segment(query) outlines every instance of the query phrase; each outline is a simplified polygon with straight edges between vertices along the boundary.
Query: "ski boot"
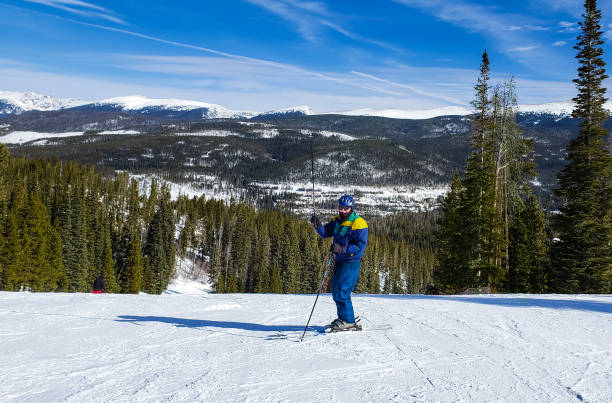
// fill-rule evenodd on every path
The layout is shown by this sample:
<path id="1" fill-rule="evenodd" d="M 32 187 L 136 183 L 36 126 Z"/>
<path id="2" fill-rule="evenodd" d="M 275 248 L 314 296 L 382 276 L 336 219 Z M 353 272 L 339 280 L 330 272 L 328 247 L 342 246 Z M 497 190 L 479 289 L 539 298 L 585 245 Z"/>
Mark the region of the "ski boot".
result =
<path id="1" fill-rule="evenodd" d="M 347 322 L 339 318 L 333 321 L 329 328 L 330 333 L 346 331 L 361 331 L 362 327 L 359 322 L 359 318 L 357 317 L 354 323 Z"/>

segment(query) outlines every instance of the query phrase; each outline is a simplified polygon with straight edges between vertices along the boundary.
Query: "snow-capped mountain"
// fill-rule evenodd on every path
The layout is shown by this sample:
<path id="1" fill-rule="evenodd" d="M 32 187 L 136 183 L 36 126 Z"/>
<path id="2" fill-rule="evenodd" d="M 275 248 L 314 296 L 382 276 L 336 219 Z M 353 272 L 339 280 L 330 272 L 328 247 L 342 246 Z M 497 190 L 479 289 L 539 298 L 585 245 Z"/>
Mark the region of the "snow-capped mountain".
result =
<path id="1" fill-rule="evenodd" d="M 307 106 L 299 106 L 277 110 L 272 110 L 263 112 L 253 111 L 242 111 L 232 110 L 217 104 L 189 100 L 169 98 L 165 99 L 155 99 L 139 95 L 111 98 L 93 102 L 89 102 L 73 99 L 62 99 L 30 92 L 10 92 L 0 91 L 0 116 L 18 114 L 28 111 L 51 111 L 69 108 L 80 111 L 105 112 L 121 112 L 153 116 L 162 118 L 179 119 L 207 119 L 232 118 L 241 119 L 287 117 L 312 115 L 311 109 Z"/>
<path id="2" fill-rule="evenodd" d="M 299 106 L 262 112 L 232 110 L 217 104 L 175 98 L 161 99 L 150 98 L 140 95 L 117 97 L 93 102 L 89 102 L 73 99 L 63 99 L 31 92 L 12 92 L 0 91 L 0 116 L 18 114 L 28 111 L 51 111 L 63 109 L 71 109 L 76 111 L 107 112 L 120 112 L 152 116 L 160 118 L 173 119 L 263 119 L 285 118 L 314 115 L 309 106 Z M 469 115 L 472 111 L 469 107 L 455 106 L 446 106 L 432 109 L 376 109 L 366 108 L 322 113 L 356 116 L 371 116 L 398 119 L 428 119 L 448 115 L 462 116 Z M 519 105 L 518 112 L 525 114 L 549 114 L 564 117 L 570 117 L 574 105 L 571 101 L 540 104 L 529 104 Z M 612 111 L 612 102 L 607 102 L 605 107 Z"/>
<path id="3" fill-rule="evenodd" d="M 463 107 L 455 106 L 448 106 L 439 108 L 410 110 L 402 109 L 386 109 L 380 110 L 365 108 L 353 110 L 333 112 L 328 112 L 331 114 L 337 114 L 355 116 L 373 116 L 400 119 L 427 119 L 440 116 L 457 115 L 467 115 L 471 113 L 471 110 Z"/>
<path id="4" fill-rule="evenodd" d="M 87 103 L 76 99 L 69 99 L 55 98 L 48 95 L 44 95 L 33 92 L 18 92 L 0 91 L 0 115 L 19 114 L 28 111 L 49 111 L 75 107 Z"/>
<path id="5" fill-rule="evenodd" d="M 113 98 L 82 105 L 74 109 L 79 110 L 102 111 L 117 111 L 147 115 L 164 118 L 179 119 L 239 119 L 266 118 L 310 115 L 312 113 L 309 107 L 303 106 L 264 112 L 231 110 L 220 105 L 196 101 L 179 99 L 155 99 L 138 95 Z"/>
<path id="6" fill-rule="evenodd" d="M 198 117 L 203 119 L 220 118 L 249 118 L 258 114 L 257 112 L 245 111 L 234 111 L 216 104 L 180 99 L 153 99 L 138 95 L 132 96 L 119 97 L 107 99 L 83 105 L 77 108 L 83 110 L 117 110 L 132 113 L 138 113 L 157 116 L 170 114 L 170 117 L 179 117 L 193 118 Z"/>
<path id="7" fill-rule="evenodd" d="M 458 106 L 448 106 L 444 107 L 427 109 L 387 109 L 379 110 L 366 108 L 346 111 L 330 112 L 330 114 L 338 114 L 356 116 L 373 116 L 400 119 L 428 119 L 441 116 L 457 115 L 462 116 L 468 115 L 472 113 L 472 109 Z M 525 114 L 529 113 L 558 115 L 564 117 L 570 117 L 574 106 L 573 102 L 567 101 L 565 102 L 556 102 L 540 104 L 526 104 L 518 106 L 518 112 Z M 609 110 L 612 110 L 612 102 L 607 102 L 604 107 Z"/>

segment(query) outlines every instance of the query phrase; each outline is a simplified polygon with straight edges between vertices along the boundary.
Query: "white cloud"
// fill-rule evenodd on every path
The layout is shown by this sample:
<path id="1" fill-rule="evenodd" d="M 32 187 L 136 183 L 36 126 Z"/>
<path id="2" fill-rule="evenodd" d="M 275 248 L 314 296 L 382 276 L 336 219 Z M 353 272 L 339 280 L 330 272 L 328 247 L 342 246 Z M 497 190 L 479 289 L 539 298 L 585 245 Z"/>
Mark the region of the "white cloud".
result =
<path id="1" fill-rule="evenodd" d="M 459 104 L 463 103 L 460 100 L 435 93 L 430 92 L 419 88 L 413 85 L 408 85 L 377 77 L 372 75 L 354 71 L 352 73 L 359 76 L 375 81 L 381 82 L 389 85 L 393 87 L 405 88 L 417 94 L 430 98 L 438 99 L 454 104 Z"/>
<path id="2" fill-rule="evenodd" d="M 132 63 L 135 69 L 153 71 L 155 79 L 142 74 L 138 80 L 124 78 L 50 73 L 44 71 L 45 66 L 35 66 L 0 58 L 0 89 L 16 91 L 33 91 L 68 98 L 77 98 L 91 101 L 120 96 L 139 94 L 153 98 L 181 98 L 219 104 L 232 109 L 247 110 L 270 110 L 308 104 L 316 113 L 364 108 L 385 109 L 429 109 L 453 104 L 467 107 L 473 96 L 473 86 L 478 72 L 472 69 L 428 68 L 405 65 L 384 66 L 371 70 L 373 74 L 359 73 L 349 73 L 337 76 L 338 80 L 355 84 L 349 86 L 341 83 L 318 80 L 314 76 L 302 75 L 298 72 L 278 70 L 255 65 L 256 72 L 249 72 L 249 64 L 235 60 L 211 57 L 203 58 L 156 57 L 128 55 L 100 55 L 126 64 L 126 68 Z M 575 89 L 570 81 L 564 82 L 527 80 L 517 77 L 517 89 L 521 103 L 536 104 L 570 99 L 574 95 Z M 223 76 L 209 76 L 205 67 L 197 67 L 203 63 L 225 71 Z M 493 76 L 492 84 L 502 81 L 501 77 Z M 183 69 L 183 74 L 173 75 L 176 69 Z M 410 83 L 401 82 L 406 77 L 412 78 Z M 156 72 L 164 69 L 165 73 L 161 74 Z"/>
<path id="3" fill-rule="evenodd" d="M 565 41 L 555 41 L 552 45 L 556 47 L 563 46 L 567 44 L 567 42 Z"/>
<path id="4" fill-rule="evenodd" d="M 322 34 L 323 28 L 328 28 L 350 39 L 360 42 L 366 43 L 390 50 L 396 50 L 396 47 L 382 41 L 379 41 L 356 34 L 341 26 L 339 22 L 342 16 L 335 15 L 329 11 L 324 3 L 320 2 L 304 2 L 292 0 L 244 0 L 252 4 L 263 8 L 289 22 L 298 32 L 303 38 L 309 41 L 317 42 Z"/>
<path id="5" fill-rule="evenodd" d="M 44 5 L 79 15 L 89 17 L 99 18 L 120 24 L 126 24 L 123 20 L 115 16 L 113 12 L 107 9 L 94 4 L 78 0 L 24 0 L 22 1 Z"/>
<path id="6" fill-rule="evenodd" d="M 571 33 L 576 32 L 580 30 L 580 27 L 577 22 L 571 22 L 563 21 L 559 23 L 560 31 L 561 32 L 569 32 Z"/>
<path id="7" fill-rule="evenodd" d="M 509 49 L 510 52 L 527 52 L 538 48 L 538 46 L 524 46 L 522 47 L 517 47 Z"/>
<path id="8" fill-rule="evenodd" d="M 528 24 L 524 26 L 525 28 L 526 29 L 536 31 L 546 31 L 551 29 L 548 27 Z"/>
<path id="9" fill-rule="evenodd" d="M 550 68 L 559 57 L 545 47 L 539 55 L 528 52 L 532 47 L 525 47 L 524 43 L 537 43 L 538 38 L 534 36 L 534 31 L 544 31 L 549 29 L 542 24 L 540 19 L 527 13 L 522 14 L 502 11 L 500 7 L 477 4 L 470 0 L 455 0 L 451 1 L 443 0 L 393 0 L 393 1 L 429 14 L 444 22 L 481 35 L 485 44 L 489 41 L 493 42 L 493 48 L 510 56 L 515 57 L 516 52 L 521 52 L 521 58 L 514 58 L 516 62 L 534 68 Z M 517 20 L 523 24 L 518 25 Z"/>

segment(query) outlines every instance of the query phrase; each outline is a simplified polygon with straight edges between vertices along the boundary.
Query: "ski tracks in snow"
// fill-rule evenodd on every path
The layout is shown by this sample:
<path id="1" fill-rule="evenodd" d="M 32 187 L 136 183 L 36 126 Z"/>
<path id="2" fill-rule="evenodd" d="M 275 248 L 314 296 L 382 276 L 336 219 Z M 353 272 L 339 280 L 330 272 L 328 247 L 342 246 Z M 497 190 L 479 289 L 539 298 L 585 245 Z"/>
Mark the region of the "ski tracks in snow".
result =
<path id="1" fill-rule="evenodd" d="M 315 401 L 609 401 L 612 394 L 612 353 L 609 342 L 612 337 L 612 315 L 596 304 L 612 303 L 610 297 L 572 297 L 596 309 L 564 309 L 561 296 L 484 296 L 480 297 L 354 296 L 354 304 L 365 331 L 333 334 L 316 334 L 337 315 L 329 294 L 321 296 L 303 343 L 298 342 L 315 297 L 306 295 L 109 295 L 0 293 L 0 356 L 0 400 L 26 402 L 51 401 L 199 401 L 210 402 Z"/>

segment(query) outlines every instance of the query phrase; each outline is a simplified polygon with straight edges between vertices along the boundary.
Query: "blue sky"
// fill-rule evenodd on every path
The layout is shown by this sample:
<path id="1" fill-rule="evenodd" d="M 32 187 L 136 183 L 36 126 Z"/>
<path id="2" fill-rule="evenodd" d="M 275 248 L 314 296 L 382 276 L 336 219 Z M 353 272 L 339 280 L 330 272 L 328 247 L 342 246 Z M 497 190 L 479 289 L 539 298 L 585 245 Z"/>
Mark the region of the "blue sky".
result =
<path id="1" fill-rule="evenodd" d="M 518 86 L 519 103 L 528 104 L 569 100 L 576 92 L 571 80 L 577 76 L 574 45 L 583 5 L 581 0 L 496 1 L 492 0 L 342 0 L 330 1 L 254 0 L 192 1 L 128 0 L 0 0 L 0 35 L 0 90 L 39 92 L 59 97 L 69 97 L 91 100 L 138 94 L 158 98 L 183 98 L 220 104 L 229 108 L 260 111 L 308 104 L 315 112 L 338 111 L 361 108 L 388 109 L 425 109 L 443 106 L 469 106 L 483 48 L 489 52 L 494 82 L 515 76 Z M 602 24 L 607 42 L 604 46 L 606 63 L 612 63 L 612 0 L 599 0 L 598 4 L 603 13 Z"/>

